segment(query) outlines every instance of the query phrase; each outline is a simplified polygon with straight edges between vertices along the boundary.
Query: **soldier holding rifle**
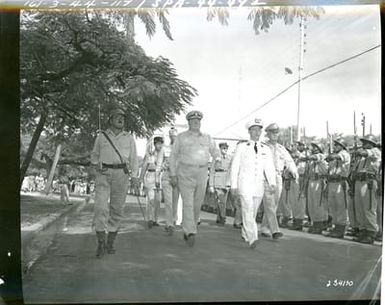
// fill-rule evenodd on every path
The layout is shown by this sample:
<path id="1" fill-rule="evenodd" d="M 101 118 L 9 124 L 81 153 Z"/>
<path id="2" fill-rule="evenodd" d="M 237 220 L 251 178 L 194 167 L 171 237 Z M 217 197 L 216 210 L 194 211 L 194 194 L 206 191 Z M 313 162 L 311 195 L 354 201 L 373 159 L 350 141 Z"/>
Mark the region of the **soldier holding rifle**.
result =
<path id="1" fill-rule="evenodd" d="M 333 230 L 330 232 L 329 237 L 340 238 L 344 238 L 345 229 L 347 222 L 347 197 L 348 199 L 347 190 L 348 186 L 347 182 L 347 178 L 350 165 L 350 155 L 347 151 L 347 146 L 343 139 L 334 139 L 334 152 L 330 154 L 325 160 L 329 162 L 328 175 L 327 179 L 328 183 L 328 204 L 334 226 Z"/>
<path id="2" fill-rule="evenodd" d="M 123 217 L 123 211 L 126 197 L 131 178 L 132 184 L 137 185 L 137 175 L 138 169 L 136 145 L 133 136 L 124 130 L 125 119 L 125 114 L 122 109 L 118 108 L 111 111 L 109 118 L 110 128 L 105 132 L 103 131 L 97 136 L 91 156 L 91 163 L 96 170 L 94 218 L 93 224 L 97 234 L 98 245 L 96 255 L 99 258 L 103 257 L 105 253 L 111 254 L 116 253 L 113 244 L 118 232 L 120 223 Z M 106 232 L 108 233 L 106 240 Z"/>
<path id="3" fill-rule="evenodd" d="M 373 243 L 378 230 L 377 219 L 377 204 L 378 204 L 376 195 L 377 187 L 377 182 L 376 177 L 381 161 L 381 151 L 377 148 L 377 144 L 373 135 L 368 135 L 360 139 L 363 146 L 354 153 L 358 161 L 353 176 L 355 211 L 357 218 L 357 222 L 359 229 L 358 236 L 353 238 L 353 240 L 362 243 L 369 244 Z"/>
<path id="4" fill-rule="evenodd" d="M 326 185 L 327 169 L 327 165 L 323 151 L 323 147 L 320 143 L 312 142 L 311 144 L 312 148 L 311 155 L 306 157 L 299 157 L 300 161 L 309 161 L 309 183 L 307 192 L 309 215 L 312 221 L 312 224 L 309 228 L 309 233 L 318 234 L 322 234 L 322 232 L 327 226 L 328 213 L 326 201 L 324 198 L 324 192 Z"/>

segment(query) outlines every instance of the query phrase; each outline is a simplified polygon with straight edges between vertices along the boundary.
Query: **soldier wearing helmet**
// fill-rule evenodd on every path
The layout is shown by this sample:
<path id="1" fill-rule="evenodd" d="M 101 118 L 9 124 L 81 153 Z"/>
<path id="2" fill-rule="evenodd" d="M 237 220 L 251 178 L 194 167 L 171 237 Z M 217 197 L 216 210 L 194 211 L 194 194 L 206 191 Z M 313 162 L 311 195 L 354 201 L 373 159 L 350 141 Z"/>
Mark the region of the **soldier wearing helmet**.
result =
<path id="1" fill-rule="evenodd" d="M 307 191 L 308 203 L 309 216 L 312 220 L 312 224 L 309 228 L 309 233 L 318 234 L 322 234 L 322 231 L 327 228 L 328 220 L 328 210 L 326 198 L 324 198 L 325 192 L 327 173 L 327 165 L 322 144 L 315 142 L 311 142 L 311 155 L 307 157 L 300 157 L 301 161 L 309 161 L 309 183 Z"/>
<path id="2" fill-rule="evenodd" d="M 124 130 L 125 122 L 125 113 L 123 109 L 119 108 L 115 108 L 110 112 L 109 119 L 109 127 L 105 132 L 103 131 L 97 136 L 91 156 L 91 163 L 96 170 L 96 174 L 94 218 L 93 225 L 96 231 L 98 242 L 98 246 L 96 256 L 99 258 L 103 257 L 105 253 L 111 254 L 116 253 L 113 245 L 119 229 L 121 220 L 123 219 L 123 210 L 130 180 L 136 185 L 137 183 L 138 162 L 137 157 L 136 144 L 132 135 Z"/>
<path id="3" fill-rule="evenodd" d="M 344 236 L 346 226 L 348 222 L 348 193 L 347 195 L 348 185 L 347 181 L 351 160 L 350 155 L 347 151 L 347 146 L 345 142 L 341 137 L 334 140 L 334 152 L 329 155 L 325 160 L 329 162 L 328 167 L 328 175 L 327 179 L 328 183 L 328 198 L 327 200 L 334 227 L 328 236 L 335 238 L 343 238 Z"/>
<path id="4" fill-rule="evenodd" d="M 376 147 L 377 143 L 373 135 L 368 135 L 360 139 L 363 147 L 356 152 L 355 153 L 358 159 L 353 178 L 354 186 L 354 195 L 355 209 L 359 231 L 358 235 L 352 240 L 367 244 L 372 244 L 378 231 L 377 216 L 377 206 L 378 204 L 377 197 L 375 196 L 378 186 L 376 178 L 381 162 L 381 151 Z"/>

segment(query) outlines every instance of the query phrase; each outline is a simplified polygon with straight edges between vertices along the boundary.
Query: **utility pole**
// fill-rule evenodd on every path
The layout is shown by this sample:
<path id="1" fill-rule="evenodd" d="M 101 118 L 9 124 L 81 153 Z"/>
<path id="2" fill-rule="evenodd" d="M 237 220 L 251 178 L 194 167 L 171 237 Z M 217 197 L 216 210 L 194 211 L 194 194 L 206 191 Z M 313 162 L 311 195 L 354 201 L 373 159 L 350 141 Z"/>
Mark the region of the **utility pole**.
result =
<path id="1" fill-rule="evenodd" d="M 300 49 L 299 56 L 298 77 L 298 95 L 297 116 L 297 139 L 299 142 L 300 138 L 300 123 L 301 125 L 300 118 L 300 114 L 301 94 L 301 85 L 303 70 L 303 66 L 304 54 L 306 51 L 304 47 L 305 43 L 306 44 L 305 40 L 306 34 L 305 35 L 306 23 L 306 17 L 301 16 L 299 25 L 300 27 Z"/>

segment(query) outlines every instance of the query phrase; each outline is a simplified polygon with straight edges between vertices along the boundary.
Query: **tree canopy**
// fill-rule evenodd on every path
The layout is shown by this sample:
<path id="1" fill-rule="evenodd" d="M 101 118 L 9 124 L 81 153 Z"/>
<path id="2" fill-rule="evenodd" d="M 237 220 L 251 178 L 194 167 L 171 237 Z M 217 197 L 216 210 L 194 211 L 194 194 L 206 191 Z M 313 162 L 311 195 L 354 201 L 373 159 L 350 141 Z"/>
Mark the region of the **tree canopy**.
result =
<path id="1" fill-rule="evenodd" d="M 99 106 L 102 122 L 106 122 L 106 116 L 110 108 L 118 106 L 126 110 L 126 129 L 139 136 L 149 135 L 156 129 L 174 120 L 175 115 L 181 113 L 197 93 L 197 90 L 179 78 L 171 62 L 163 57 L 153 58 L 146 55 L 143 49 L 131 39 L 127 39 L 124 31 L 117 28 L 112 17 L 98 12 L 34 13 L 23 13 L 21 24 L 20 38 L 21 110 L 21 133 L 34 133 L 32 152 L 42 131 L 52 144 L 72 141 L 75 134 L 79 139 L 83 150 L 91 148 L 83 144 L 92 142 L 98 128 Z M 28 166 L 31 156 L 27 153 L 22 173 Z"/>

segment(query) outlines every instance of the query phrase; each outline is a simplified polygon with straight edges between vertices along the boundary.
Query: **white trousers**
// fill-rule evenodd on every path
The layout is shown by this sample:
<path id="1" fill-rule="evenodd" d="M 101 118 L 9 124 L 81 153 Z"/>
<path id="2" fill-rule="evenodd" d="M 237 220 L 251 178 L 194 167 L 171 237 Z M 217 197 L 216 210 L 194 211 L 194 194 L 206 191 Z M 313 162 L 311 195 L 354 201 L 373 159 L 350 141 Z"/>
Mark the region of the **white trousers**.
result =
<path id="1" fill-rule="evenodd" d="M 258 240 L 258 229 L 256 219 L 257 212 L 262 200 L 262 196 L 258 197 L 243 195 L 241 193 L 240 198 L 241 202 L 242 220 L 243 224 L 242 229 L 242 236 L 246 242 L 250 245 L 256 240 Z"/>

